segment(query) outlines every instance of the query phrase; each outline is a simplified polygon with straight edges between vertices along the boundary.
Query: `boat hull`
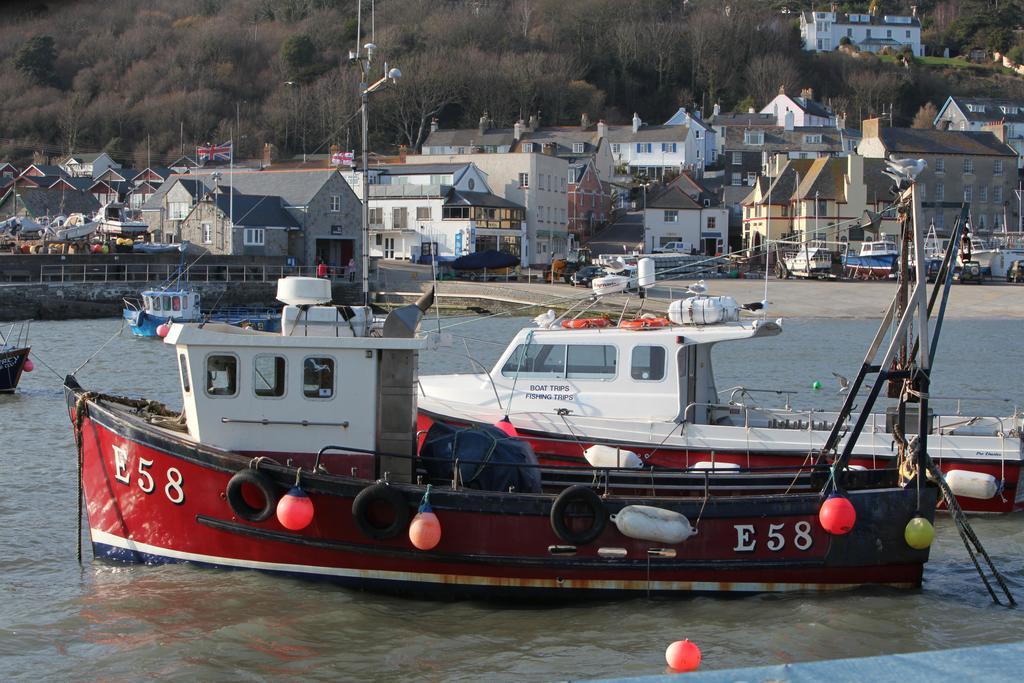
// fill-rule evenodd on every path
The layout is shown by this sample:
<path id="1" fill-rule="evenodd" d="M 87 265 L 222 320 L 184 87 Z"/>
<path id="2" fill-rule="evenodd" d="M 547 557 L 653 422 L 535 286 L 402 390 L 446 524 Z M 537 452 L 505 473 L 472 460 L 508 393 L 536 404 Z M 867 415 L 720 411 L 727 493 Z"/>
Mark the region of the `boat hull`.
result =
<path id="1" fill-rule="evenodd" d="M 353 515 L 353 500 L 372 481 L 327 473 L 303 474 L 302 483 L 316 510 L 312 523 L 300 532 L 288 531 L 272 516 L 262 523 L 240 520 L 224 497 L 232 475 L 250 466 L 251 456 L 204 446 L 86 397 L 75 385 L 66 389 L 71 419 L 82 409 L 80 439 L 83 485 L 93 549 L 98 558 L 137 563 L 187 562 L 222 568 L 246 568 L 333 582 L 355 588 L 421 596 L 502 599 L 536 597 L 545 599 L 705 592 L 830 591 L 868 584 L 918 588 L 929 552 L 910 549 L 903 540 L 904 525 L 918 512 L 933 517 L 936 490 L 925 486 L 921 492 L 890 487 L 849 491 L 858 516 L 853 532 L 831 537 L 818 523 L 819 491 L 764 496 L 642 499 L 687 515 L 700 531 L 676 546 L 627 538 L 610 522 L 594 542 L 568 548 L 549 523 L 555 495 L 435 488 L 430 500 L 443 528 L 440 544 L 430 551 L 415 550 L 405 529 L 392 538 L 373 540 L 361 533 Z M 268 460 L 259 465 L 283 493 L 295 480 L 295 468 Z M 426 489 L 417 484 L 390 484 L 412 512 Z M 638 500 L 617 496 L 602 499 L 610 514 Z M 348 472 L 344 454 L 323 461 L 330 471 Z"/>
<path id="2" fill-rule="evenodd" d="M 29 347 L 15 348 L 0 349 L 0 393 L 13 393 L 17 387 L 24 369 L 25 362 L 28 358 L 30 351 Z"/>
<path id="3" fill-rule="evenodd" d="M 758 441 L 750 441 L 747 448 L 741 451 L 722 447 L 677 447 L 660 438 L 653 442 L 588 438 L 574 434 L 526 429 L 517 424 L 518 435 L 529 441 L 541 463 L 550 465 L 585 464 L 583 449 L 599 444 L 634 452 L 652 467 L 689 468 L 701 463 L 713 462 L 719 465 L 758 468 L 798 467 L 808 463 L 808 450 L 771 450 L 759 447 Z M 982 461 L 946 456 L 936 459 L 942 472 L 962 470 L 990 475 L 1000 482 L 1000 489 L 996 496 L 986 499 L 958 497 L 959 504 L 966 512 L 1000 514 L 1024 510 L 1024 470 L 1020 454 L 1012 458 Z M 867 469 L 890 469 L 896 466 L 895 451 L 885 453 L 853 454 L 849 464 Z M 417 430 L 423 435 L 435 421 L 456 425 L 470 424 L 464 417 L 440 414 L 420 407 Z"/>

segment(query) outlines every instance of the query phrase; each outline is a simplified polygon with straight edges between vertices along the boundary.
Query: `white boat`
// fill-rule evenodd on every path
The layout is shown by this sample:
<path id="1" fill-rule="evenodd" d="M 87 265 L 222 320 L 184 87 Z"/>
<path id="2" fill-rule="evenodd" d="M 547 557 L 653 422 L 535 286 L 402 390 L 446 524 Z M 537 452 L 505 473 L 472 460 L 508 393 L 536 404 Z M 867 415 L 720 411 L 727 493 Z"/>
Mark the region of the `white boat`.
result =
<path id="1" fill-rule="evenodd" d="M 832 269 L 833 261 L 833 252 L 821 243 L 809 243 L 796 251 L 784 256 L 781 260 L 782 268 L 777 268 L 777 274 L 786 277 L 792 276 L 808 278 L 825 277 L 829 275 Z"/>
<path id="2" fill-rule="evenodd" d="M 148 225 L 141 221 L 130 219 L 126 213 L 124 204 L 119 202 L 109 202 L 101 207 L 94 220 L 99 223 L 99 231 L 109 235 L 137 236 L 148 231 Z"/>
<path id="3" fill-rule="evenodd" d="M 739 306 L 731 297 L 706 295 L 699 287 L 694 296 L 672 303 L 663 317 L 629 319 L 614 325 L 564 323 L 554 316 L 516 334 L 491 370 L 485 373 L 420 376 L 420 431 L 437 421 L 455 424 L 494 423 L 507 416 L 521 436 L 529 439 L 542 462 L 563 464 L 584 458 L 586 449 L 599 444 L 638 455 L 647 465 L 678 467 L 746 467 L 798 466 L 824 445 L 838 417 L 838 412 L 764 407 L 754 398 L 756 391 L 738 387 L 720 392 L 714 376 L 712 348 L 718 343 L 745 343 L 782 333 L 782 321 L 741 319 Z M 1024 419 L 1017 413 L 1008 417 L 932 415 L 929 451 L 945 472 L 962 471 L 984 476 L 992 494 L 983 499 L 963 498 L 960 505 L 971 511 L 1007 512 L 1024 507 L 1022 432 Z M 869 469 L 893 466 L 894 414 L 882 411 L 870 417 L 852 453 L 852 464 Z"/>

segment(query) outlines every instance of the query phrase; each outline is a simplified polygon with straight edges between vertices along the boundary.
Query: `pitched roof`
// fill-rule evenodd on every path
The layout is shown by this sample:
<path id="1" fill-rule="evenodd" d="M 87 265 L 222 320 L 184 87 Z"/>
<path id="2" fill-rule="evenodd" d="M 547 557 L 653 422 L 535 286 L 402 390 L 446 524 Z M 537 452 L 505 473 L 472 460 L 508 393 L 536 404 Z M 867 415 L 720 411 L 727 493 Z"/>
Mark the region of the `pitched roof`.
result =
<path id="1" fill-rule="evenodd" d="M 174 170 L 168 167 L 160 166 L 151 166 L 137 172 L 134 176 L 129 179 L 133 180 L 137 180 L 147 173 L 151 173 L 164 180 L 175 174 Z"/>
<path id="2" fill-rule="evenodd" d="M 225 194 L 207 195 L 213 200 L 220 211 L 231 218 L 233 225 L 244 227 L 270 227 L 297 228 L 301 227 L 293 215 L 284 208 L 284 203 L 281 197 L 276 195 L 249 195 L 236 192 L 232 194 Z"/>
<path id="3" fill-rule="evenodd" d="M 859 141 L 862 136 L 859 130 L 847 129 L 840 129 L 830 126 L 797 127 L 788 131 L 782 128 L 757 128 L 764 136 L 764 145 L 745 143 L 745 128 L 737 126 L 726 128 L 724 148 L 727 151 L 765 151 L 770 152 L 795 150 L 809 152 L 836 152 L 843 151 L 843 140 Z M 807 136 L 821 136 L 821 142 L 807 142 Z"/>
<path id="4" fill-rule="evenodd" d="M 454 174 L 468 166 L 470 162 L 456 162 L 452 163 L 397 164 L 385 165 L 374 168 L 379 169 L 382 174 L 394 176 L 405 175 L 441 175 Z"/>
<path id="5" fill-rule="evenodd" d="M 689 132 L 689 126 L 683 125 L 654 126 L 643 124 L 638 131 L 634 132 L 631 125 L 615 126 L 608 126 L 608 140 L 615 143 L 644 142 L 681 142 L 686 140 Z"/>
<path id="6" fill-rule="evenodd" d="M 925 129 L 897 128 L 880 128 L 879 136 L 887 152 L 898 153 L 976 155 L 985 156 L 1017 156 L 1016 151 L 998 139 L 993 133 L 986 131 L 956 131 Z"/>
<path id="7" fill-rule="evenodd" d="M 835 24 L 855 26 L 865 25 L 899 27 L 921 27 L 920 19 L 916 16 L 898 15 L 873 15 L 865 13 L 853 13 L 835 12 Z M 801 13 L 804 23 L 815 23 L 813 12 L 805 11 Z M 851 16 L 859 17 L 859 21 L 851 21 Z"/>
<path id="8" fill-rule="evenodd" d="M 213 183 L 211 176 L 215 170 L 221 174 L 219 183 L 226 187 L 233 187 L 235 192 L 254 195 L 273 195 L 280 196 L 288 206 L 305 206 L 321 189 L 325 183 L 338 174 L 337 169 L 285 170 L 264 169 L 260 170 L 235 170 L 233 173 L 224 169 L 213 169 L 201 168 L 186 174 L 170 176 L 161 187 L 144 205 L 143 209 L 157 209 L 165 193 L 164 186 L 169 190 L 174 178 L 197 180 L 207 188 L 212 187 Z M 199 189 L 197 185 L 192 188 Z"/>
<path id="9" fill-rule="evenodd" d="M 76 190 L 87 191 L 97 182 L 88 177 L 63 176 L 57 179 L 51 186 L 61 184 L 66 184 Z"/>
<path id="10" fill-rule="evenodd" d="M 478 192 L 474 192 L 459 190 L 453 188 L 450 192 L 445 202 L 445 205 L 454 205 L 475 206 L 491 208 L 525 209 L 522 205 L 516 203 L 498 196 L 492 193 Z"/>
<path id="11" fill-rule="evenodd" d="M 801 178 L 794 197 L 796 199 L 830 199 L 838 201 L 845 201 L 845 189 L 843 180 L 846 167 L 845 159 L 823 157 L 814 160 L 805 175 Z"/>
<path id="12" fill-rule="evenodd" d="M 99 203 L 93 195 L 85 191 L 36 188 L 25 187 L 16 190 L 18 200 L 26 209 L 29 215 L 33 217 L 65 215 L 73 213 L 93 214 L 100 208 Z"/>
<path id="13" fill-rule="evenodd" d="M 978 123 L 984 123 L 1004 121 L 1008 123 L 1024 123 L 1024 100 L 1015 100 L 996 98 L 986 98 L 955 96 L 949 97 L 956 105 L 967 120 Z"/>
<path id="14" fill-rule="evenodd" d="M 683 173 L 673 180 L 659 193 L 653 197 L 648 197 L 646 207 L 651 208 L 684 209 L 698 209 L 703 208 L 703 200 L 707 199 L 717 204 L 716 195 L 687 174 Z"/>
<path id="15" fill-rule="evenodd" d="M 58 175 L 23 175 L 16 179 L 19 186 L 24 187 L 36 187 L 49 188 L 58 181 L 66 177 Z M 92 180 L 87 178 L 87 180 Z"/>
<path id="16" fill-rule="evenodd" d="M 834 116 L 833 112 L 823 105 L 813 100 L 803 97 L 790 97 L 805 113 L 814 116 L 829 118 Z"/>
<path id="17" fill-rule="evenodd" d="M 27 175 L 32 169 L 39 172 L 33 175 L 59 176 L 63 176 L 68 174 L 60 166 L 43 164 L 33 164 L 22 172 L 22 175 Z"/>
<path id="18" fill-rule="evenodd" d="M 712 116 L 708 120 L 712 125 L 729 126 L 764 127 L 774 127 L 778 126 L 777 118 L 774 114 L 768 113 L 731 113 L 722 113 Z"/>
<path id="19" fill-rule="evenodd" d="M 601 140 L 597 133 L 595 126 L 591 126 L 586 129 L 576 126 L 569 126 L 557 127 L 549 126 L 530 131 L 524 131 L 515 149 L 520 150 L 523 143 L 530 143 L 542 145 L 550 143 L 555 144 L 554 155 L 561 157 L 577 157 L 582 153 L 573 151 L 573 145 L 583 143 L 584 149 L 583 154 L 591 154 L 599 145 Z"/>
<path id="20" fill-rule="evenodd" d="M 710 126 L 699 118 L 689 113 L 685 107 L 680 107 L 663 125 L 694 125 L 705 130 L 710 130 Z"/>
<path id="21" fill-rule="evenodd" d="M 515 143 L 513 128 L 489 128 L 482 135 L 478 128 L 439 130 L 431 132 L 423 143 L 423 147 L 465 147 L 476 146 L 480 147 L 491 146 L 510 146 Z"/>

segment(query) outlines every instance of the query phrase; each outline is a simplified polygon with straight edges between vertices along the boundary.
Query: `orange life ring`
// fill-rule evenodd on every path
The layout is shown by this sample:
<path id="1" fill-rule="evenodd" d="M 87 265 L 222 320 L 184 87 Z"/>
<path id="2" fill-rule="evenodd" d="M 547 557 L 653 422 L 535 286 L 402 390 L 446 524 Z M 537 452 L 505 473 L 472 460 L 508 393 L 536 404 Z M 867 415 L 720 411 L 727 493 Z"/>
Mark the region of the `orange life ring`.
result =
<path id="1" fill-rule="evenodd" d="M 562 321 L 562 327 L 568 329 L 577 329 L 600 328 L 607 327 L 610 323 L 607 318 L 579 318 L 575 319 Z"/>
<path id="2" fill-rule="evenodd" d="M 663 317 L 657 317 L 653 318 L 640 318 L 624 321 L 618 327 L 630 330 L 641 330 L 654 329 L 666 327 L 671 325 L 671 321 Z"/>

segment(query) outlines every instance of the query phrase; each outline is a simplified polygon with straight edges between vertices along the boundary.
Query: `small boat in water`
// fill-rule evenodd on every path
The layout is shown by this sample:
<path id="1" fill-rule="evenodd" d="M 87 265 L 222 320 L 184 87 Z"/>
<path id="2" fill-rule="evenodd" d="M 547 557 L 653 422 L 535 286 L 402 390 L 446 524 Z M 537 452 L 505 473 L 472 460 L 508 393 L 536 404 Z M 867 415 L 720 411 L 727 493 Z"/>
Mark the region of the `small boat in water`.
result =
<path id="1" fill-rule="evenodd" d="M 191 289 L 169 289 L 143 290 L 139 299 L 125 298 L 124 303 L 123 315 L 133 335 L 141 337 L 157 337 L 160 326 L 174 322 L 198 322 L 203 318 L 200 306 L 201 294 Z"/>
<path id="2" fill-rule="evenodd" d="M 0 330 L 0 393 L 13 393 L 17 387 L 23 372 L 31 372 L 33 368 L 29 355 L 31 350 L 28 344 L 29 321 L 10 324 L 6 331 Z"/>

